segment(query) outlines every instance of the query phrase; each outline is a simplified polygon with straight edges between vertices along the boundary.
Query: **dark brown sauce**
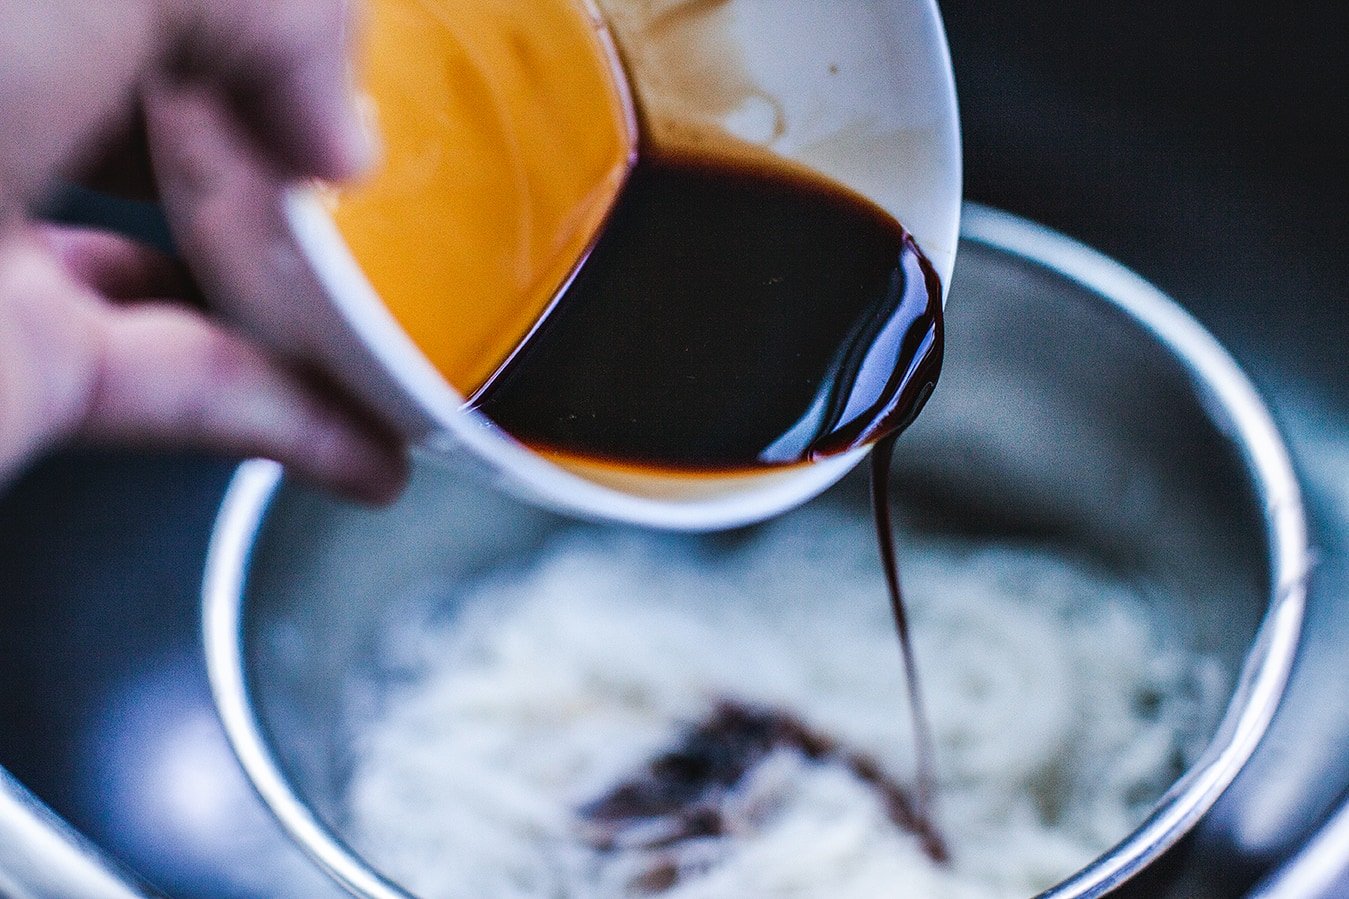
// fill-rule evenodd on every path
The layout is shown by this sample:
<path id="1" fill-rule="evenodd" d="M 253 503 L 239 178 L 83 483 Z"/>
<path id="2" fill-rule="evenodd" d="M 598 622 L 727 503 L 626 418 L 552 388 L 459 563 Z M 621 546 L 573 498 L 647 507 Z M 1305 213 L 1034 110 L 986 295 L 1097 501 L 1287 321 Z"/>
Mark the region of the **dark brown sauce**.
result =
<path id="1" fill-rule="evenodd" d="M 944 863 L 948 851 L 934 823 L 932 739 L 923 706 L 897 570 L 888 505 L 888 475 L 895 439 L 920 411 L 936 383 L 944 351 L 939 277 L 906 230 L 883 208 L 816 173 L 757 152 L 723 152 L 719 155 L 667 151 L 642 153 L 596 247 L 547 317 L 472 402 L 510 434 L 540 452 L 663 474 L 719 474 L 807 463 L 872 444 L 873 503 L 879 544 L 903 659 L 917 755 L 917 785 L 913 801 L 871 761 L 845 751 L 788 715 L 727 704 L 645 772 L 584 810 L 604 847 L 632 843 L 649 850 L 723 832 L 717 801 L 775 746 L 791 746 L 812 759 L 839 759 L 880 794 L 895 825 L 914 833 L 931 859 Z M 653 885 L 678 875 L 668 864 L 653 871 Z"/>
<path id="2" fill-rule="evenodd" d="M 879 550 L 891 604 L 892 615 L 898 638 L 914 741 L 916 778 L 914 813 L 934 842 L 924 846 L 935 862 L 945 862 L 948 855 L 937 829 L 935 810 L 935 747 L 921 686 L 900 579 L 889 505 L 890 499 L 889 483 L 895 445 L 899 434 L 895 433 L 882 438 L 874 447 L 870 455 L 872 504 Z M 933 846 L 941 850 L 934 853 Z"/>
<path id="3" fill-rule="evenodd" d="M 876 792 L 890 821 L 916 837 L 928 857 L 941 864 L 949 858 L 945 842 L 904 788 L 888 777 L 873 758 L 844 748 L 836 740 L 817 732 L 796 717 L 783 711 L 724 700 L 709 718 L 681 735 L 677 744 L 650 762 L 643 770 L 579 811 L 590 827 L 589 839 L 601 852 L 622 849 L 652 852 L 651 863 L 638 882 L 642 892 L 657 892 L 676 884 L 680 869 L 679 846 L 689 840 L 724 837 L 731 830 L 724 809 L 727 799 L 754 769 L 775 750 L 792 749 L 810 761 L 839 763 Z"/>

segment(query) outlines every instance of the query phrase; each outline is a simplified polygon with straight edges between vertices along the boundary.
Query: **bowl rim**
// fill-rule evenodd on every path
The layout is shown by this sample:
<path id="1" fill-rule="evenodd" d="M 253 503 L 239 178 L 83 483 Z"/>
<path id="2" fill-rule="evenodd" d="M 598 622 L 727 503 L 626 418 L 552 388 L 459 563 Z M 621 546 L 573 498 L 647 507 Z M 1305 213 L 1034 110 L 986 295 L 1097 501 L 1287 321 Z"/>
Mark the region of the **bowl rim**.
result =
<path id="1" fill-rule="evenodd" d="M 1270 564 L 1269 605 L 1234 686 L 1228 709 L 1203 755 L 1158 802 L 1151 816 L 1109 850 L 1040 896 L 1044 899 L 1100 896 L 1119 886 L 1175 844 L 1210 809 L 1251 755 L 1279 705 L 1297 649 L 1305 606 L 1310 557 L 1301 491 L 1287 449 L 1270 412 L 1247 377 L 1218 341 L 1174 301 L 1124 265 L 1056 231 L 1003 211 L 968 203 L 963 214 L 961 239 L 1018 257 L 1082 286 L 1122 312 L 1185 367 L 1195 391 L 1215 425 L 1226 430 L 1242 459 L 1263 514 L 1264 536 Z M 317 817 L 291 787 L 253 709 L 243 643 L 243 606 L 250 559 L 269 509 L 284 479 L 278 464 L 255 459 L 241 464 L 225 494 L 208 547 L 203 586 L 203 636 L 209 683 L 229 742 L 253 787 L 287 833 L 317 863 L 350 892 L 376 899 L 412 899 L 410 894 L 377 872 Z"/>

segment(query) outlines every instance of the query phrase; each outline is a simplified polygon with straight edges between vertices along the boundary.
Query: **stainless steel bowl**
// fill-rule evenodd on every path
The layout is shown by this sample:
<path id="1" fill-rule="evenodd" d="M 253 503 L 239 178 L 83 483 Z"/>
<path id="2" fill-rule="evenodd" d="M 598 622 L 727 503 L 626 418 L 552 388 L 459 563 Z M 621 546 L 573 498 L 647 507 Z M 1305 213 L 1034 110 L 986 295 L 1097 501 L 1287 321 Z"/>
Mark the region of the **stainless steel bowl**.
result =
<path id="1" fill-rule="evenodd" d="M 1308 557 L 1301 500 L 1284 445 L 1259 397 L 1228 355 L 1185 312 L 1129 271 L 1078 243 L 1006 214 L 975 207 L 967 210 L 960 261 L 949 305 L 947 367 L 936 398 L 904 440 L 896 494 L 935 526 L 976 535 L 1033 537 L 1167 586 L 1171 600 L 1154 610 L 1183 643 L 1221 659 L 1231 674 L 1231 702 L 1204 755 L 1158 802 L 1150 817 L 1117 845 L 1045 895 L 1101 896 L 1139 872 L 1194 826 L 1246 762 L 1280 700 L 1299 637 Z M 285 480 L 274 464 L 255 462 L 242 467 L 224 503 L 210 550 L 205 583 L 205 648 L 215 697 L 234 748 L 261 795 L 293 839 L 350 891 L 374 898 L 407 896 L 342 842 L 340 800 L 349 773 L 350 741 L 342 726 L 347 684 L 375 673 L 375 645 L 384 625 L 427 591 L 529 552 L 559 528 L 579 525 L 483 488 L 445 468 L 422 467 L 401 503 L 381 513 L 355 509 Z"/>

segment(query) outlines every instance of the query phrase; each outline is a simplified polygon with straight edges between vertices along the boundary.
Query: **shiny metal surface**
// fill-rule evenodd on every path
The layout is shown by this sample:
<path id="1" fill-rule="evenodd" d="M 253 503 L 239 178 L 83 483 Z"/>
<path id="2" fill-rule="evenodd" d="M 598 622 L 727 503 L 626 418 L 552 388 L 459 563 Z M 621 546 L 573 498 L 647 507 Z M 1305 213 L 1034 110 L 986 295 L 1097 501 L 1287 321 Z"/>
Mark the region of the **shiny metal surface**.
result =
<path id="1" fill-rule="evenodd" d="M 30 805 L 18 812 L 45 829 L 44 845 L 57 847 L 28 855 L 12 842 L 0 847 L 1 896 L 9 897 L 17 877 L 64 867 L 67 847 L 112 874 L 131 870 L 125 889 L 134 896 L 141 880 L 175 899 L 335 899 L 342 893 L 291 845 L 249 786 L 231 753 L 211 701 L 200 649 L 200 560 L 232 465 L 200 458 L 79 452 L 48 460 L 0 501 L 0 761 L 50 812 Z M 0 832 L 16 826 L 12 804 L 5 804 Z"/>
<path id="2" fill-rule="evenodd" d="M 1252 892 L 1249 899 L 1335 899 L 1349 894 L 1349 805 L 1342 807 L 1299 853 Z"/>
<path id="3" fill-rule="evenodd" d="M 1110 891 L 1153 861 L 1194 826 L 1247 760 L 1276 707 L 1294 656 L 1303 609 L 1308 558 L 1300 495 L 1283 443 L 1253 388 L 1222 349 L 1186 314 L 1135 275 L 1081 245 L 1006 214 L 976 208 L 968 212 L 960 272 L 953 287 L 947 371 L 937 398 L 906 439 L 909 449 L 897 472 L 906 505 L 931 525 L 975 534 L 1016 536 L 1044 541 L 1163 584 L 1176 599 L 1155 610 L 1182 641 L 1225 660 L 1233 677 L 1232 703 L 1204 758 L 1159 802 L 1154 814 L 1126 840 L 1048 895 L 1095 896 Z M 405 896 L 341 844 L 341 803 L 349 736 L 342 731 L 346 684 L 373 669 L 381 625 L 397 616 L 399 604 L 535 547 L 550 531 L 581 526 L 470 485 L 451 471 L 422 468 L 405 500 L 387 513 L 358 511 L 284 482 L 275 466 L 252 462 L 239 471 L 221 515 L 209 556 L 205 593 L 206 654 L 212 685 L 230 739 L 255 785 L 293 839 L 348 888 L 369 896 Z M 856 482 L 840 489 L 860 503 Z"/>
<path id="4" fill-rule="evenodd" d="M 155 894 L 138 882 L 134 875 L 112 862 L 98 848 L 75 832 L 6 772 L 0 769 L 0 895 L 10 899 L 144 899 Z"/>

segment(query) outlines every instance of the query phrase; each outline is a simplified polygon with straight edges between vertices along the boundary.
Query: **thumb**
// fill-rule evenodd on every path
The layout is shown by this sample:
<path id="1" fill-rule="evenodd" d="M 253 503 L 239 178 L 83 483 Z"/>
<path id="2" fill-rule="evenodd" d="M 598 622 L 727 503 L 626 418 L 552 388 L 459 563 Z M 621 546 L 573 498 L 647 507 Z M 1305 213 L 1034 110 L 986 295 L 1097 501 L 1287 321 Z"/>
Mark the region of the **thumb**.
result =
<path id="1" fill-rule="evenodd" d="M 199 85 L 219 92 L 279 170 L 290 175 L 342 180 L 360 174 L 376 161 L 375 137 L 364 125 L 351 88 L 348 56 L 353 44 L 358 15 L 356 0 L 192 0 L 182 4 L 172 56 L 180 61 L 179 69 Z"/>

